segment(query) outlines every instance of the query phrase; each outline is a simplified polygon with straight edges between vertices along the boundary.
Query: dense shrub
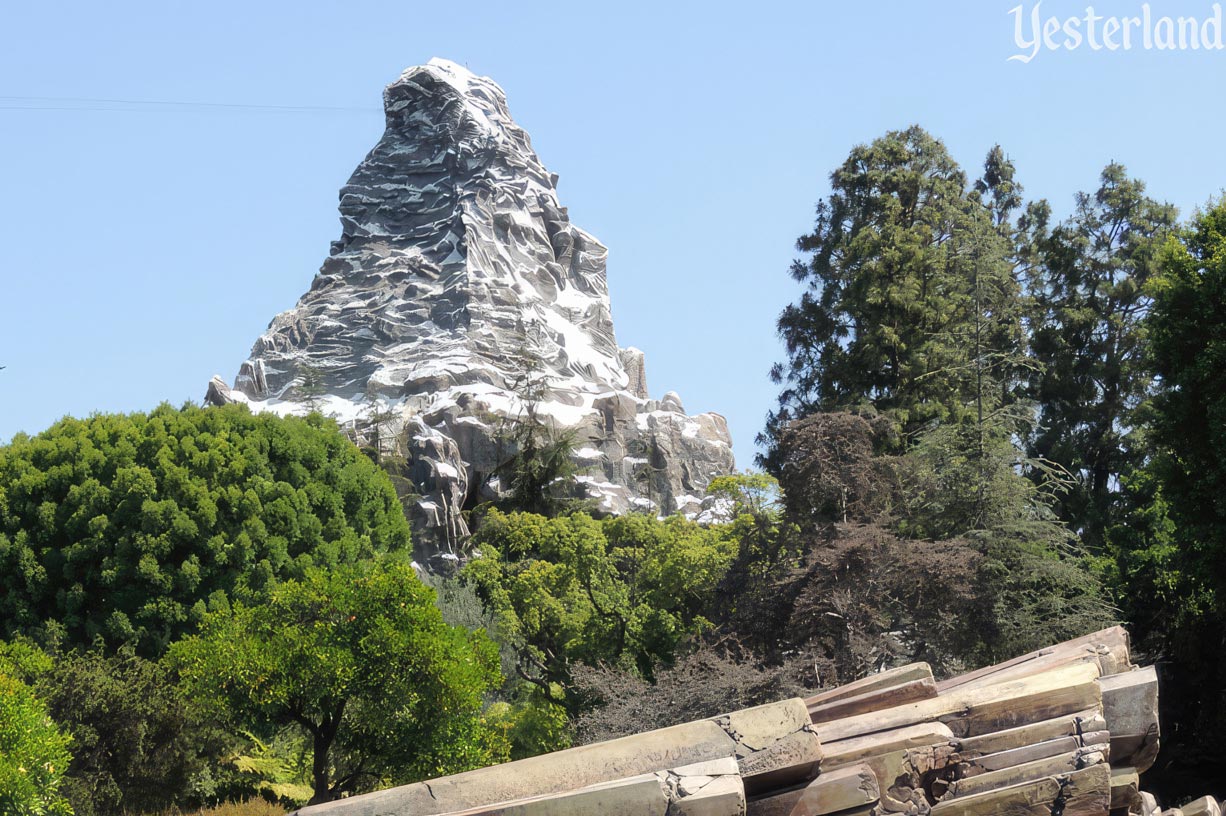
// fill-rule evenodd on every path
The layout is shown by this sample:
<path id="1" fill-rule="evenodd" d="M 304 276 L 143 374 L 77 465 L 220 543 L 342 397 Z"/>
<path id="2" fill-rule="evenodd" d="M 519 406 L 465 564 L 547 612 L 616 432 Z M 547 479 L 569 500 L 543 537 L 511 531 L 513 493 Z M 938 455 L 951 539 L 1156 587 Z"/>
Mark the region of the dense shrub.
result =
<path id="1" fill-rule="evenodd" d="M 700 719 L 804 694 L 813 684 L 803 682 L 806 673 L 794 662 L 776 667 L 761 667 L 752 655 L 704 645 L 678 659 L 674 666 L 657 671 L 654 682 L 649 682 L 637 674 L 606 665 L 576 667 L 574 671 L 575 690 L 585 701 L 584 711 L 572 722 L 576 744 L 586 744 Z"/>
<path id="2" fill-rule="evenodd" d="M 169 643 L 195 627 L 208 609 L 223 607 L 233 598 L 254 600 L 278 580 L 301 576 L 312 566 L 328 567 L 408 547 L 409 529 L 388 478 L 342 436 L 328 419 L 253 415 L 244 407 L 174 409 L 165 405 L 148 414 L 97 415 L 85 420 L 65 419 L 38 436 L 18 435 L 0 454 L 0 635 L 24 633 L 87 647 L 98 637 L 111 646 L 133 644 L 146 656 L 159 655 Z"/>
<path id="3" fill-rule="evenodd" d="M 70 739 L 59 731 L 49 716 L 46 707 L 27 685 L 4 672 L 4 666 L 0 663 L 0 813 L 16 816 L 71 816 L 72 810 L 67 800 L 59 794 L 59 787 L 70 758 L 69 751 Z"/>
<path id="4" fill-rule="evenodd" d="M 702 527 L 677 516 L 663 521 L 643 514 L 596 520 L 582 513 L 554 519 L 523 513 L 504 514 L 495 510 L 487 515 L 472 542 L 480 554 L 467 565 L 462 574 L 497 617 L 499 630 L 517 650 L 517 672 L 557 702 L 557 685 L 566 685 L 573 662 L 610 662 L 649 676 L 657 662 L 670 662 L 678 643 L 710 625 L 704 615 L 737 552 L 737 544 L 726 529 Z"/>
<path id="5" fill-rule="evenodd" d="M 35 686 L 47 701 L 51 716 L 73 737 L 74 755 L 63 788 L 77 816 L 146 812 L 193 799 L 192 778 L 203 769 L 208 751 L 222 747 L 222 736 L 202 727 L 189 714 L 188 705 L 165 669 L 155 662 L 138 657 L 130 647 L 123 647 L 117 654 L 107 655 L 94 651 L 56 655 L 52 669 L 40 677 Z"/>

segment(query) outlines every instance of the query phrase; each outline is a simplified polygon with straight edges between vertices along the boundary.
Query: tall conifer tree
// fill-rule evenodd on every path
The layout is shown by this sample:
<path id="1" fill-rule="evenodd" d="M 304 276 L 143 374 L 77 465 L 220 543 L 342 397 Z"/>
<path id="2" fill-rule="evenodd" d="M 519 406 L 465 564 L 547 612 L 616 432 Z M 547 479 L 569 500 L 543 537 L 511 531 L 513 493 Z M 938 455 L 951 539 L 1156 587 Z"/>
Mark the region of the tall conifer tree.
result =
<path id="1" fill-rule="evenodd" d="M 1044 201 L 1031 204 L 1022 220 L 1022 254 L 1028 265 L 1028 287 L 1032 305 L 1032 352 L 1041 367 L 1031 383 L 1040 411 L 1040 428 L 1031 440 L 1031 455 L 1058 463 L 1075 478 L 1075 487 L 1060 499 L 1059 514 L 1092 546 L 1100 546 L 1117 500 L 1119 479 L 1137 456 L 1129 442 L 1132 413 L 1149 395 L 1152 377 L 1144 364 L 1146 333 L 1145 319 L 1152 301 L 1145 286 L 1155 272 L 1159 247 L 1175 225 L 1176 209 L 1146 196 L 1143 182 L 1129 178 L 1123 165 L 1112 163 L 1103 170 L 1097 191 L 1078 194 L 1074 215 L 1050 228 L 1050 208 Z"/>

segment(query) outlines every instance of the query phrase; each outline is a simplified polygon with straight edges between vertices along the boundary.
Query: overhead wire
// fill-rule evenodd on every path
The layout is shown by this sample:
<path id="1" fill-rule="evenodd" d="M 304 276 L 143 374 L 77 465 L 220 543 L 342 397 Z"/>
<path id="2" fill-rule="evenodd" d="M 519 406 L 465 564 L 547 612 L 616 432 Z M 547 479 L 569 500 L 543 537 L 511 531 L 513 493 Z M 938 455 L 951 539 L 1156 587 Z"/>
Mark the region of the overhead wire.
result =
<path id="1" fill-rule="evenodd" d="M 0 110 L 98 111 L 115 112 L 164 112 L 205 111 L 307 113 L 366 114 L 383 112 L 380 108 L 309 105 L 273 105 L 263 104 L 104 98 L 0 95 Z"/>

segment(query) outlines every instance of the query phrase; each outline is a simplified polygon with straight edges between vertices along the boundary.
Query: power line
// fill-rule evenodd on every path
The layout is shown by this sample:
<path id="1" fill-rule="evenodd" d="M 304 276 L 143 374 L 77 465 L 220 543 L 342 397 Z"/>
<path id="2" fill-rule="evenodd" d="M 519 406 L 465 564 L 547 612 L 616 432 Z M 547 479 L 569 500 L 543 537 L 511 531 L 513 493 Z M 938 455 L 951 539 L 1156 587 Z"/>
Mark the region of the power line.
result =
<path id="1" fill-rule="evenodd" d="M 102 111 L 121 112 L 173 112 L 177 110 L 208 110 L 238 112 L 332 113 L 355 114 L 382 113 L 377 108 L 306 105 L 275 105 L 163 100 L 146 100 L 102 98 L 0 95 L 0 110 Z"/>

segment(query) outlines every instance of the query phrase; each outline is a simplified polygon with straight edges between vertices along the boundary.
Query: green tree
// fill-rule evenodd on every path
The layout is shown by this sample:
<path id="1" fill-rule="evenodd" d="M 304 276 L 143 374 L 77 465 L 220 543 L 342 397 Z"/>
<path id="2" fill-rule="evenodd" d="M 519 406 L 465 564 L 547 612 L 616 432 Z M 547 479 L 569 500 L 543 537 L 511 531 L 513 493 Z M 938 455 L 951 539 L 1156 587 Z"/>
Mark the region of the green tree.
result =
<path id="1" fill-rule="evenodd" d="M 573 459 L 575 436 L 572 431 L 561 429 L 541 410 L 549 397 L 550 377 L 533 345 L 529 332 L 526 328 L 521 334 L 519 347 L 509 356 L 513 372 L 508 388 L 514 394 L 519 406 L 518 415 L 498 417 L 496 435 L 500 462 L 488 478 L 497 481 L 497 491 L 502 497 L 494 503 L 502 511 L 535 513 L 548 516 L 558 515 L 575 504 L 570 497 L 577 468 Z"/>
<path id="2" fill-rule="evenodd" d="M 1074 215 L 1052 228 L 1047 202 L 1031 203 L 1022 221 L 1022 249 L 1032 307 L 1032 354 L 1039 365 L 1031 384 L 1040 409 L 1039 426 L 1030 443 L 1031 454 L 1057 463 L 1076 477 L 1075 487 L 1058 500 L 1058 513 L 1094 549 L 1102 546 L 1104 529 L 1111 523 L 1119 497 L 1119 479 L 1141 456 L 1129 438 L 1134 424 L 1130 416 L 1150 393 L 1152 376 L 1144 360 L 1146 348 L 1146 316 L 1152 303 L 1147 284 L 1156 272 L 1159 249 L 1175 224 L 1176 209 L 1146 196 L 1144 183 L 1128 177 L 1124 166 L 1112 162 L 1103 170 L 1095 193 L 1078 193 Z"/>
<path id="3" fill-rule="evenodd" d="M 992 206 L 984 205 L 983 194 L 968 189 L 966 176 L 939 141 L 916 126 L 856 148 L 831 178 L 832 194 L 818 205 L 815 230 L 798 241 L 798 248 L 811 256 L 792 265 L 792 277 L 807 286 L 798 303 L 786 307 L 777 322 L 789 359 L 772 370 L 772 379 L 785 385 L 762 440 L 772 447 L 763 462 L 778 476 L 777 439 L 787 423 L 815 412 L 855 409 L 870 405 L 891 417 L 905 432 L 913 432 L 933 420 L 956 420 L 966 414 L 973 390 L 975 366 L 970 354 L 978 344 L 981 361 L 1016 351 L 1021 339 L 1020 304 L 1007 241 L 993 221 L 994 214 L 1012 205 L 1003 176 L 1012 177 L 1012 166 L 1000 161 L 993 169 Z"/>
<path id="4" fill-rule="evenodd" d="M 65 646 L 89 646 L 100 637 L 112 648 L 130 642 L 145 656 L 158 656 L 171 641 L 194 629 L 208 609 L 224 607 L 230 598 L 256 600 L 280 579 L 301 576 L 311 566 L 334 566 L 409 547 L 409 528 L 388 478 L 342 436 L 330 420 L 254 415 L 242 406 L 176 409 L 163 405 L 149 414 L 95 415 L 86 420 L 66 419 L 36 437 L 19 435 L 0 450 L 0 627 L 6 637 L 25 632 L 45 640 L 59 638 Z"/>
<path id="5" fill-rule="evenodd" d="M 312 741 L 313 802 L 327 801 L 385 779 L 405 781 L 456 772 L 502 760 L 482 718 L 482 695 L 501 684 L 496 647 L 487 637 L 445 624 L 430 591 L 407 564 L 383 562 L 366 569 L 343 567 L 327 572 L 312 570 L 302 579 L 279 583 L 266 602 L 250 606 L 240 603 L 207 615 L 199 633 L 172 645 L 168 658 L 192 696 L 237 725 L 299 725 Z"/>
<path id="6" fill-rule="evenodd" d="M 1213 592 L 1215 607 L 1226 610 L 1226 491 L 1226 354 L 1226 201 L 1198 215 L 1181 243 L 1170 241 L 1161 256 L 1161 274 L 1151 286 L 1157 297 L 1150 325 L 1153 364 L 1163 386 L 1154 406 L 1155 424 L 1153 435 L 1162 452 L 1163 495 L 1175 520 L 1186 563 Z"/>
<path id="7" fill-rule="evenodd" d="M 0 664 L 0 812 L 17 816 L 72 816 L 72 808 L 59 791 L 63 775 L 70 761 L 70 738 L 60 732 L 49 716 L 46 707 L 25 684 L 6 673 L 4 665 Z"/>
<path id="8" fill-rule="evenodd" d="M 1226 712 L 1223 678 L 1226 666 L 1226 500 L 1226 341 L 1226 201 L 1220 201 L 1194 217 L 1191 226 L 1158 253 L 1159 274 L 1148 283 L 1155 300 L 1149 319 L 1150 360 L 1160 383 L 1146 432 L 1148 461 L 1130 473 L 1124 487 L 1133 493 L 1127 526 L 1118 523 L 1109 536 L 1121 583 L 1142 643 L 1169 656 L 1169 669 L 1163 677 L 1172 736 L 1167 751 L 1190 760 L 1186 763 L 1165 762 L 1164 776 L 1200 773 L 1200 779 L 1220 778 L 1217 747 Z"/>
<path id="9" fill-rule="evenodd" d="M 221 751 L 227 741 L 220 735 L 192 720 L 187 703 L 165 669 L 156 662 L 140 658 L 129 645 L 110 655 L 91 650 L 54 654 L 49 669 L 38 674 L 33 686 L 46 702 L 51 716 L 73 739 L 73 758 L 62 788 L 78 816 L 109 815 L 157 811 L 194 800 L 193 785 L 210 755 Z"/>
<path id="10" fill-rule="evenodd" d="M 912 539 L 943 540 L 961 539 L 982 556 L 975 573 L 978 601 L 973 625 L 974 639 L 964 638 L 958 656 L 970 664 L 988 664 L 1114 624 L 1117 615 L 1083 545 L 1056 517 L 1050 505 L 1067 483 L 1059 470 L 1027 458 L 1017 443 L 1018 435 L 1007 411 L 980 423 L 970 422 L 936 428 L 921 437 L 916 446 L 898 461 L 901 503 L 898 530 Z M 1027 472 L 1042 474 L 1042 479 L 1027 478 Z"/>
<path id="11" fill-rule="evenodd" d="M 318 367 L 310 364 L 303 363 L 298 366 L 298 373 L 292 393 L 294 398 L 304 404 L 309 412 L 316 413 L 322 413 L 326 405 L 327 388 L 322 370 Z"/>
<path id="12" fill-rule="evenodd" d="M 473 537 L 472 546 L 481 554 L 466 565 L 462 573 L 498 618 L 500 631 L 516 649 L 516 672 L 548 698 L 567 705 L 573 713 L 577 700 L 562 696 L 573 662 L 611 662 L 649 676 L 656 663 L 670 661 L 683 639 L 709 626 L 703 616 L 737 552 L 736 543 L 724 529 L 705 528 L 677 516 L 663 521 L 640 513 L 597 521 L 582 513 L 553 519 L 526 513 L 505 514 L 491 510 Z"/>

